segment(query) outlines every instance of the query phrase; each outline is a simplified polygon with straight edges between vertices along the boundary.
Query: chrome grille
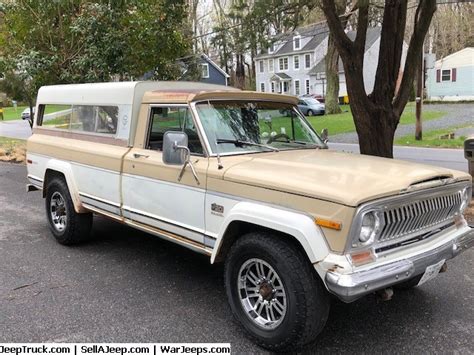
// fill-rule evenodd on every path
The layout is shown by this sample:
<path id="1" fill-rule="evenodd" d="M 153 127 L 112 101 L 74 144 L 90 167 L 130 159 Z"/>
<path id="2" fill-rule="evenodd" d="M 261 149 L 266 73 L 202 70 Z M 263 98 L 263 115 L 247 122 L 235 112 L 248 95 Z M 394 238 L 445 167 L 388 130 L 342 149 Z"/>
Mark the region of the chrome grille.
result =
<path id="1" fill-rule="evenodd" d="M 449 195 L 437 196 L 421 200 L 411 201 L 406 204 L 399 206 L 387 208 L 384 212 L 385 225 L 379 237 L 378 241 L 382 243 L 390 241 L 398 241 L 404 237 L 422 233 L 431 227 L 441 225 L 453 220 L 454 215 L 460 209 L 461 201 L 461 196 L 460 191 Z"/>

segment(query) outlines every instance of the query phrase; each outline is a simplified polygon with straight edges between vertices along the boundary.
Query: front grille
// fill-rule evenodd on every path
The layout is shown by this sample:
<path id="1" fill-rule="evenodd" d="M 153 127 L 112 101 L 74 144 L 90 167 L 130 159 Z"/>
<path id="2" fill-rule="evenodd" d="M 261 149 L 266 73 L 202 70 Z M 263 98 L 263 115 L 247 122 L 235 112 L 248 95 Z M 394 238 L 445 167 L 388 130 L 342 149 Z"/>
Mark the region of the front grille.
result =
<path id="1" fill-rule="evenodd" d="M 379 243 L 388 244 L 385 242 L 395 242 L 418 233 L 423 233 L 431 227 L 439 226 L 452 221 L 455 213 L 459 211 L 462 199 L 460 192 L 456 192 L 449 195 L 438 196 L 410 202 L 401 206 L 387 208 L 384 212 L 385 225 L 378 239 Z"/>

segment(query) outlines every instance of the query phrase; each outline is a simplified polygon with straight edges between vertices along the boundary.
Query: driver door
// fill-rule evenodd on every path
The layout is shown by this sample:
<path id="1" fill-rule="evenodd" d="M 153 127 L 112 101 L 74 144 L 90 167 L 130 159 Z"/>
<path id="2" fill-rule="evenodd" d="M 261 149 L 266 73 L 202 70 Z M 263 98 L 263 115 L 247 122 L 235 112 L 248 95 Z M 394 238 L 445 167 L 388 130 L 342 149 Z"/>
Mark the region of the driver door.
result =
<path id="1" fill-rule="evenodd" d="M 144 148 L 132 148 L 124 160 L 122 183 L 123 205 L 123 216 L 139 224 L 171 239 L 187 244 L 202 246 L 204 242 L 204 232 L 205 228 L 204 213 L 206 178 L 208 160 L 203 154 L 202 146 L 192 120 L 191 112 L 186 105 L 162 105 L 150 107 L 148 134 Z M 197 173 L 197 181 L 188 166 L 182 178 L 177 180 L 183 166 L 168 165 L 163 163 L 162 156 L 163 136 L 165 132 L 170 130 L 175 131 L 185 131 L 188 135 L 191 158 Z"/>

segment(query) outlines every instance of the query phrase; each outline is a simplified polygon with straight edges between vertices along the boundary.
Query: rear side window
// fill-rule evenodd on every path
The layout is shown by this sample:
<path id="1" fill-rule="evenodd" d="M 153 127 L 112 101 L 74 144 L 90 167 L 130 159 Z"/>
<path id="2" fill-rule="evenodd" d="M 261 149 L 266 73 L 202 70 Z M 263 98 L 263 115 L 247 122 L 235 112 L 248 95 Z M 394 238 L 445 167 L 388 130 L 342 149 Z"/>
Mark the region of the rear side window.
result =
<path id="1" fill-rule="evenodd" d="M 42 118 L 40 118 L 41 126 L 72 131 L 106 134 L 117 134 L 118 112 L 119 110 L 117 106 L 80 105 L 44 105 L 43 114 Z"/>

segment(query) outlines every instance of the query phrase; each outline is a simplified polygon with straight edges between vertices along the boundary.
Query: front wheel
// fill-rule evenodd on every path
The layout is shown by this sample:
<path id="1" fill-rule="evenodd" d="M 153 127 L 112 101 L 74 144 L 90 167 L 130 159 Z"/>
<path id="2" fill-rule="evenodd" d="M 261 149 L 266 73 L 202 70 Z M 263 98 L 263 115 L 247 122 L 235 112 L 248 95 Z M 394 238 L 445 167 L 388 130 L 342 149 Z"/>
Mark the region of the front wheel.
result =
<path id="1" fill-rule="evenodd" d="M 307 116 L 313 116 L 313 111 L 312 110 L 308 110 L 307 112 Z"/>
<path id="2" fill-rule="evenodd" d="M 51 231 L 55 238 L 60 244 L 67 245 L 75 244 L 89 239 L 92 223 L 92 213 L 80 214 L 76 213 L 66 182 L 61 178 L 55 178 L 47 185 L 46 198 L 46 211 Z"/>
<path id="3" fill-rule="evenodd" d="M 257 344 L 273 351 L 288 351 L 298 349 L 314 341 L 325 325 L 328 315 L 330 303 L 328 294 L 305 254 L 298 248 L 280 236 L 262 232 L 255 232 L 241 237 L 232 247 L 226 261 L 225 270 L 225 286 L 229 302 L 234 315 Z"/>

